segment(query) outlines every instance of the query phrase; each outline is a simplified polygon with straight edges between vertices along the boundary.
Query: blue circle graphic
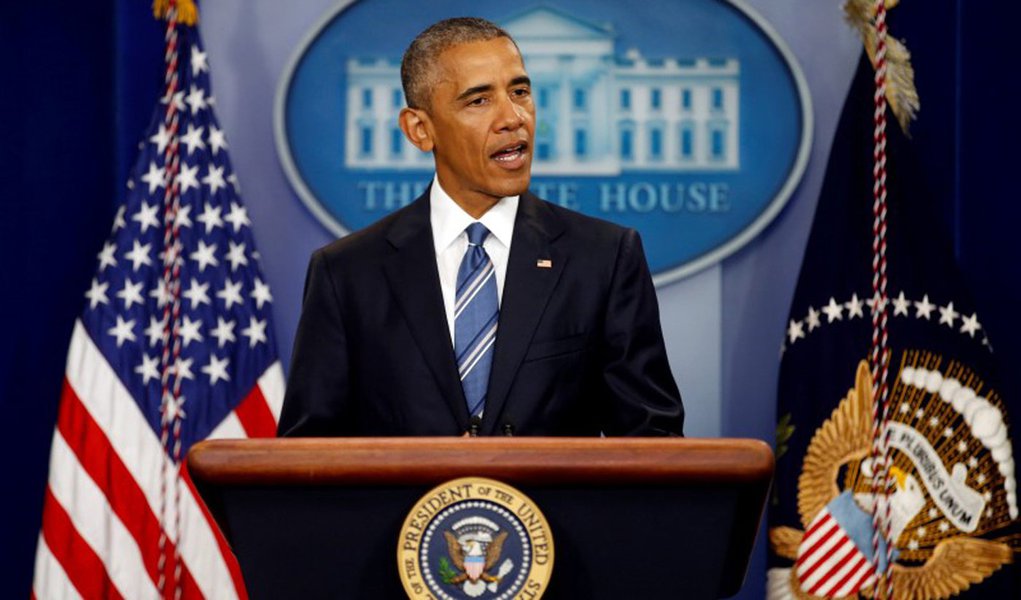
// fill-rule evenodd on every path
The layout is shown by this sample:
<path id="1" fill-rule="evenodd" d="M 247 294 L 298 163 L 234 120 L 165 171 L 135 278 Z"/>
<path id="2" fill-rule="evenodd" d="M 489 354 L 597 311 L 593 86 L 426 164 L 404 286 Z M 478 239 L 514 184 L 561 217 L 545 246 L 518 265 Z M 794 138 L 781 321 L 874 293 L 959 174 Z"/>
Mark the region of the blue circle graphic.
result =
<path id="1" fill-rule="evenodd" d="M 462 600 L 482 596 L 494 600 L 506 600 L 515 596 L 523 587 L 531 565 L 531 542 L 520 519 L 505 508 L 493 502 L 472 500 L 454 503 L 443 510 L 431 521 L 423 538 L 420 554 L 422 575 L 431 593 L 442 600 Z M 471 581 L 455 583 L 444 580 L 454 574 L 464 576 L 455 569 L 450 546 L 452 539 L 460 544 L 472 538 L 482 538 L 484 544 L 502 538 L 498 560 L 486 575 L 500 580 L 487 583 L 483 578 L 475 582 L 476 591 L 465 588 Z"/>
<path id="2" fill-rule="evenodd" d="M 539 196 L 584 213 L 636 228 L 642 235 L 651 270 L 661 285 L 720 261 L 749 241 L 777 215 L 793 192 L 807 164 L 812 125 L 808 88 L 793 57 L 767 23 L 740 2 L 719 0 L 655 1 L 637 6 L 612 0 L 555 0 L 512 9 L 492 0 L 455 0 L 441 4 L 392 0 L 352 2 L 327 15 L 296 53 L 278 91 L 276 121 L 278 150 L 289 178 L 302 200 L 325 226 L 337 235 L 360 229 L 414 200 L 432 179 L 432 160 L 404 140 L 395 120 L 402 105 L 398 64 L 408 42 L 429 24 L 450 16 L 470 14 L 487 18 L 506 28 L 520 45 L 532 82 L 537 115 L 531 190 Z"/>

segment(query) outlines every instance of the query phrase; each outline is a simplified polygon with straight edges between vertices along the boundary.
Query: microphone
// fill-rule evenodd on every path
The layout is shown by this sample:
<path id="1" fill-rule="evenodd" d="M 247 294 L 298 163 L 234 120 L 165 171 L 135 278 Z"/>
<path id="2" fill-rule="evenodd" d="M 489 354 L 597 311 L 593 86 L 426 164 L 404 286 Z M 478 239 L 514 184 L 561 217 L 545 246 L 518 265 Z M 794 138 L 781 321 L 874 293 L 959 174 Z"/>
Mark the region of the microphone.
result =
<path id="1" fill-rule="evenodd" d="M 469 429 L 468 433 L 470 437 L 477 437 L 481 423 L 481 417 L 476 415 L 471 417 Z"/>
<path id="2" fill-rule="evenodd" d="M 508 422 L 503 425 L 503 432 L 505 436 L 510 437 L 514 435 L 514 425 Z"/>

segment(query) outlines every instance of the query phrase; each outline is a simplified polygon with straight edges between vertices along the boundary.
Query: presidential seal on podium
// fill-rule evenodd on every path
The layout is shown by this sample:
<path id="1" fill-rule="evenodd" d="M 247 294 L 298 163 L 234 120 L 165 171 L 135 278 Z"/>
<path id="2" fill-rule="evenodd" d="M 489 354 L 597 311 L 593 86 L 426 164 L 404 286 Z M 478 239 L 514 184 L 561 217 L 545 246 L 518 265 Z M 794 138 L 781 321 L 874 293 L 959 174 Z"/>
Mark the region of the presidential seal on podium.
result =
<path id="1" fill-rule="evenodd" d="M 470 477 L 453 480 L 434 487 L 416 503 L 405 520 L 400 532 L 397 557 L 401 581 L 410 599 L 438 598 L 445 600 L 482 599 L 495 600 L 540 598 L 546 589 L 553 568 L 554 548 L 549 524 L 534 502 L 517 489 L 501 482 L 484 478 Z"/>

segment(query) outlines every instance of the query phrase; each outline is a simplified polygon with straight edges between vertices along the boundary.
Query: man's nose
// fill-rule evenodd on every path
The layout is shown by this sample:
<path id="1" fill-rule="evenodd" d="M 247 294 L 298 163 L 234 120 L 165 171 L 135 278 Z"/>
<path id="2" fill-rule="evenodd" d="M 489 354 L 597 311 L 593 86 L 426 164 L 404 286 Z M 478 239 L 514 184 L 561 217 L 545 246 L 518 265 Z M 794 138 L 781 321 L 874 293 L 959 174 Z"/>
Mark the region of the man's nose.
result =
<path id="1" fill-rule="evenodd" d="M 509 96 L 503 96 L 500 101 L 498 109 L 500 109 L 495 123 L 497 131 L 514 131 L 522 127 L 525 121 L 526 115 L 526 109 L 515 101 Z"/>

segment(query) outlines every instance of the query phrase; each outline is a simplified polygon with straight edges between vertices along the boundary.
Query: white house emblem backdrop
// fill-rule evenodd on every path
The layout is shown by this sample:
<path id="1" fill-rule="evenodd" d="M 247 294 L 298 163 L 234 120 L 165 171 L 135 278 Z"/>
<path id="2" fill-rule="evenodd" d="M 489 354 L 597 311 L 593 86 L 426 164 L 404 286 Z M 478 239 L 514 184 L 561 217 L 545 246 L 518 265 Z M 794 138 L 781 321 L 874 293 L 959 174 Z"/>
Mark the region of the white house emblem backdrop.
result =
<path id="1" fill-rule="evenodd" d="M 798 184 L 807 162 L 812 126 L 810 100 L 799 66 L 769 24 L 740 2 L 696 0 L 633 4 L 610 1 L 559 1 L 516 5 L 488 1 L 430 3 L 368 0 L 343 4 L 325 16 L 296 50 L 278 88 L 275 119 L 278 154 L 294 190 L 319 221 L 336 236 L 361 228 L 414 200 L 431 181 L 432 159 L 405 140 L 396 121 L 404 102 L 399 75 L 400 58 L 410 39 L 431 23 L 456 14 L 484 16 L 505 28 L 519 44 L 532 82 L 537 114 L 531 191 L 550 201 L 640 230 L 657 284 L 673 281 L 715 263 L 747 243 L 780 211 Z"/>

